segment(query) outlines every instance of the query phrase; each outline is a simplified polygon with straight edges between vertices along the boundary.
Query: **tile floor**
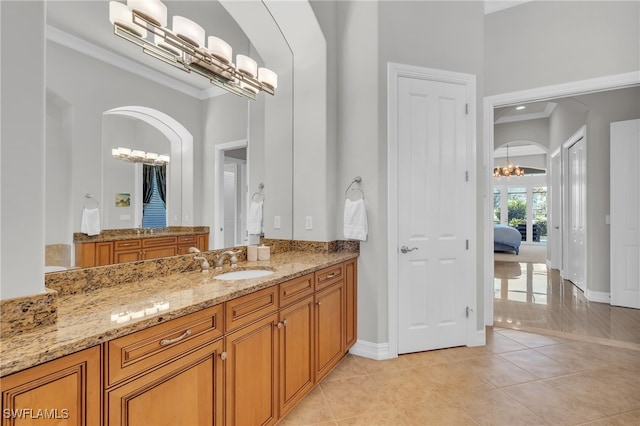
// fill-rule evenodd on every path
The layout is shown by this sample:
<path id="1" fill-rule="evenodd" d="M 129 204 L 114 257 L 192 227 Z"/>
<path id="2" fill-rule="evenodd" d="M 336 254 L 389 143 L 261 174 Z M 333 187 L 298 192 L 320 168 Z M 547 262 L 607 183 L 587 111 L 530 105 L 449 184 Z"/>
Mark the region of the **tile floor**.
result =
<path id="1" fill-rule="evenodd" d="M 496 264 L 496 327 L 487 328 L 487 346 L 473 348 L 461 347 L 403 355 L 391 360 L 380 361 L 349 355 L 279 422 L 279 426 L 308 425 L 388 425 L 393 426 L 416 425 L 640 425 L 640 312 L 588 302 L 579 290 L 539 265 L 527 264 L 500 265 Z M 505 327 L 524 328 L 536 333 Z"/>
<path id="2" fill-rule="evenodd" d="M 279 426 L 302 425 L 521 425 L 640 425 L 640 352 L 635 350 L 502 328 L 488 328 L 486 346 L 474 348 L 462 347 L 402 355 L 396 359 L 380 361 L 349 355 L 290 412 L 280 421 Z"/>

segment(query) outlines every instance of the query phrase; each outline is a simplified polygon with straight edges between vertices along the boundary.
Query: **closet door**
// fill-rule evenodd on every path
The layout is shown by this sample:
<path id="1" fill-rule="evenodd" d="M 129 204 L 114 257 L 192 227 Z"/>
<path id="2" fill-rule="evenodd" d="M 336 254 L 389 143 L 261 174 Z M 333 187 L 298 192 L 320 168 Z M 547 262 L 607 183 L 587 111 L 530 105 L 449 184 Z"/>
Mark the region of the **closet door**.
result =
<path id="1" fill-rule="evenodd" d="M 621 306 L 640 309 L 640 172 L 637 167 L 640 162 L 640 119 L 620 122 L 611 123 L 610 166 L 610 203 L 611 225 L 611 304 Z"/>

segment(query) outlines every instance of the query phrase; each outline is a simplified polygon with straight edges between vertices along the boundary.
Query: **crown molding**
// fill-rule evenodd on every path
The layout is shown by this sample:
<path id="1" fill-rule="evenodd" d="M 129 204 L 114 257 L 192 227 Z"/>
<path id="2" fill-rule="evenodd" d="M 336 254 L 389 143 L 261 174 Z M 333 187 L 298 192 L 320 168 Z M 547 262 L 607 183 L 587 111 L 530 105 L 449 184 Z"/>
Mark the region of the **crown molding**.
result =
<path id="1" fill-rule="evenodd" d="M 203 90 L 198 89 L 147 66 L 141 64 L 124 56 L 108 50 L 54 27 L 47 25 L 46 30 L 46 38 L 51 41 L 132 73 L 144 78 L 200 100 L 205 100 L 228 92 L 216 87 Z"/>

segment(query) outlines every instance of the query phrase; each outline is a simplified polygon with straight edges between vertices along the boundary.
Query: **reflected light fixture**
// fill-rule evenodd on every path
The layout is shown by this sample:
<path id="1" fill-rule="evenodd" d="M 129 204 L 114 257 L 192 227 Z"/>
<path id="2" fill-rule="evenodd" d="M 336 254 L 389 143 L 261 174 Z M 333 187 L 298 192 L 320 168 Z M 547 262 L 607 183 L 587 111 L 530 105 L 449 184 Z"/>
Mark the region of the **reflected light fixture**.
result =
<path id="1" fill-rule="evenodd" d="M 511 164 L 509 160 L 508 145 L 506 147 L 507 153 L 507 157 L 505 162 L 502 167 L 496 167 L 493 174 L 493 177 L 499 180 L 503 177 L 505 177 L 508 179 L 512 176 L 520 177 L 524 175 L 524 169 L 522 169 L 517 165 Z"/>
<path id="2" fill-rule="evenodd" d="M 133 150 L 126 148 L 119 147 L 112 149 L 112 156 L 117 159 L 134 163 L 141 163 L 149 165 L 164 165 L 170 162 L 170 157 L 166 155 L 160 155 L 156 153 L 146 152 L 139 150 Z"/>
<path id="3" fill-rule="evenodd" d="M 172 16 L 172 29 L 167 29 L 167 7 L 159 0 L 127 0 L 126 4 L 115 1 L 109 2 L 109 19 L 114 28 L 114 34 L 142 48 L 143 52 L 177 68 L 189 73 L 193 72 L 207 78 L 211 83 L 232 93 L 255 100 L 258 92 L 264 92 L 274 96 L 277 85 L 277 74 L 268 68 L 258 67 L 257 62 L 245 55 L 236 55 L 236 65 L 232 61 L 232 47 L 220 38 L 212 36 L 206 37 L 205 30 L 197 23 L 183 16 Z"/>

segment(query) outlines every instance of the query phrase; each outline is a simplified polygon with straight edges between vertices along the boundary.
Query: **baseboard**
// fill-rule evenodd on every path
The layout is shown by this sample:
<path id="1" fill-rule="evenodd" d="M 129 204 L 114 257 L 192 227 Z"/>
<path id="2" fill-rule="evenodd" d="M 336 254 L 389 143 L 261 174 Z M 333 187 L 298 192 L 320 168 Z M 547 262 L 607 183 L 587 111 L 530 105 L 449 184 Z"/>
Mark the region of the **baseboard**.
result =
<path id="1" fill-rule="evenodd" d="M 368 358 L 376 360 L 383 360 L 392 358 L 389 352 L 389 343 L 374 343 L 361 340 L 357 340 L 355 344 L 349 351 L 351 354 Z"/>
<path id="2" fill-rule="evenodd" d="M 586 289 L 585 294 L 586 299 L 590 301 L 595 302 L 610 304 L 610 293 L 608 292 L 604 292 L 592 291 L 588 289 Z"/>

